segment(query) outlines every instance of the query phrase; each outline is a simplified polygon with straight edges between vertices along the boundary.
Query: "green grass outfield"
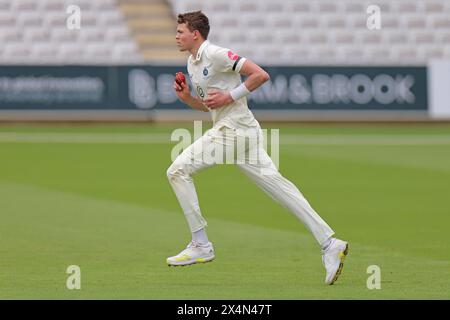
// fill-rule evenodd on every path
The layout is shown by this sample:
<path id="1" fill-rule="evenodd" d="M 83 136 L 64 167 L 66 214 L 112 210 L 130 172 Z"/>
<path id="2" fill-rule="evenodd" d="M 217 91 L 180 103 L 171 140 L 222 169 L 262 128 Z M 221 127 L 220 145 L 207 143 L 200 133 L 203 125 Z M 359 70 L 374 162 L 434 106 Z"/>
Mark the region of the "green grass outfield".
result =
<path id="1" fill-rule="evenodd" d="M 177 254 L 190 240 L 188 226 L 165 175 L 171 162 L 170 153 L 176 142 L 169 142 L 173 127 L 166 125 L 44 126 L 12 125 L 0 127 L 0 299 L 117 299 L 450 299 L 450 126 L 440 125 L 378 126 L 282 125 L 273 128 L 280 128 L 280 172 L 296 184 L 313 206 L 341 237 L 350 242 L 350 251 L 341 277 L 334 286 L 326 286 L 319 248 L 313 238 L 296 218 L 261 191 L 235 167 L 222 165 L 200 172 L 195 178 L 202 211 L 209 224 L 208 233 L 216 248 L 216 260 L 212 263 L 170 269 L 165 263 L 166 256 Z M 81 290 L 67 290 L 65 269 L 70 265 L 81 266 Z M 368 290 L 366 284 L 370 264 L 381 267 L 381 290 Z M 192 122 L 177 126 L 192 129 Z"/>

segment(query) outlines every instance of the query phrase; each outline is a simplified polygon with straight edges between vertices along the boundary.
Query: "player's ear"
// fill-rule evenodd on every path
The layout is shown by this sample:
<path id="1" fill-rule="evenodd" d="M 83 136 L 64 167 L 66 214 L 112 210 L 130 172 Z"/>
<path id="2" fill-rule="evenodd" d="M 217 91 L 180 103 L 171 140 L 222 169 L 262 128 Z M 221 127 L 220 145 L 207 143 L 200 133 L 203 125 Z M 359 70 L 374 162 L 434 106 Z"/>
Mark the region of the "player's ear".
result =
<path id="1" fill-rule="evenodd" d="M 199 31 L 197 30 L 195 30 L 193 31 L 194 37 L 193 36 L 194 40 L 198 40 L 197 39 L 199 36 Z"/>

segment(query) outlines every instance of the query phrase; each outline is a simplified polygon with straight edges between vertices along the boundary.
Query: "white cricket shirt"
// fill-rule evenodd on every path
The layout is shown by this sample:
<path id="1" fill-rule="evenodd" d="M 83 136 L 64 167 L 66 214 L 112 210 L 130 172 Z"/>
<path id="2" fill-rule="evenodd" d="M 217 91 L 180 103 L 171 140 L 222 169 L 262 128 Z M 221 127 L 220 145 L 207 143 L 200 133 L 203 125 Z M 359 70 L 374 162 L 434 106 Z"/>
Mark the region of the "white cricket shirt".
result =
<path id="1" fill-rule="evenodd" d="M 241 77 L 239 72 L 246 59 L 235 54 L 231 50 L 217 46 L 207 40 L 202 43 L 195 58 L 191 54 L 188 59 L 187 68 L 190 79 L 195 91 L 200 99 L 203 100 L 207 98 L 208 90 L 215 89 L 226 91 L 230 91 L 241 84 Z M 214 125 L 227 125 L 233 128 L 240 126 L 253 126 L 257 123 L 252 113 L 248 108 L 246 96 L 229 105 L 210 111 Z"/>

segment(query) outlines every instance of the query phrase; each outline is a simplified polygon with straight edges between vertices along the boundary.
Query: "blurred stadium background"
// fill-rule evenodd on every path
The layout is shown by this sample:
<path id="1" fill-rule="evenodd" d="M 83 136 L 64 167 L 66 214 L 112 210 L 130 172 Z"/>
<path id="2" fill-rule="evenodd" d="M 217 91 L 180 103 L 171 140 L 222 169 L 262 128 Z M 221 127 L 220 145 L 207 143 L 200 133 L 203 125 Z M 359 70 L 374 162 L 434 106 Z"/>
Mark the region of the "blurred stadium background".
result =
<path id="1" fill-rule="evenodd" d="M 0 0 L 0 298 L 69 298 L 240 299 L 315 298 L 326 299 L 427 298 L 448 299 L 450 283 L 449 192 L 450 154 L 450 7 L 449 0 L 383 0 L 375 1 L 287 0 L 281 1 L 203 0 Z M 200 9 L 209 15 L 211 26 L 210 40 L 262 65 L 271 74 L 271 81 L 253 93 L 248 104 L 265 128 L 280 129 L 280 171 L 298 185 L 313 206 L 352 246 L 343 277 L 331 290 L 322 286 L 323 274 L 318 247 L 302 225 L 242 176 L 237 169 L 227 166 L 213 168 L 195 178 L 202 208 L 218 253 L 216 263 L 173 271 L 164 265 L 166 256 L 178 252 L 189 238 L 183 215 L 165 177 L 174 143 L 169 139 L 173 129 L 183 127 L 192 130 L 194 119 L 209 120 L 209 114 L 189 110 L 179 102 L 171 88 L 175 71 L 186 71 L 186 56 L 175 47 L 176 13 Z M 65 269 L 74 263 L 82 269 L 82 290 L 67 290 Z M 382 290 L 367 290 L 368 265 L 380 265 L 382 272 Z M 381 10 L 381 30 L 368 30 L 369 5 L 377 5 Z M 72 5 L 80 7 L 81 27 L 70 30 L 76 10 Z"/>
<path id="2" fill-rule="evenodd" d="M 201 9 L 211 18 L 210 40 L 235 51 L 266 67 L 273 79 L 250 97 L 250 102 L 257 116 L 263 120 L 386 120 L 441 120 L 450 118 L 448 90 L 450 79 L 450 2 L 443 0 L 421 1 L 370 1 L 348 0 L 338 2 L 325 0 L 315 1 L 289 0 L 280 2 L 228 0 L 224 1 L 106 0 L 93 1 L 83 0 L 0 0 L 0 38 L 2 42 L 0 61 L 2 65 L 0 95 L 0 120 L 118 120 L 155 121 L 189 119 L 208 116 L 187 111 L 170 89 L 174 71 L 185 70 L 186 54 L 178 52 L 173 40 L 177 13 Z M 377 5 L 380 10 L 381 29 L 370 30 L 367 24 L 373 14 L 369 5 Z M 80 28 L 71 29 L 76 11 L 74 4 L 80 9 Z"/>

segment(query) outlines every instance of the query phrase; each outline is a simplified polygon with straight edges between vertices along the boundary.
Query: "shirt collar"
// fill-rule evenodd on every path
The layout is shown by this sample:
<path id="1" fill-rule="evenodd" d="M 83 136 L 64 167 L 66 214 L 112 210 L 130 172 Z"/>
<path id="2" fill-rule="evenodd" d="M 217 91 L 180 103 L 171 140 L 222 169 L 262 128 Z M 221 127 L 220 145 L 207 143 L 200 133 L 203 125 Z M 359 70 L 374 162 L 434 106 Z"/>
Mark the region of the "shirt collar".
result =
<path id="1" fill-rule="evenodd" d="M 198 50 L 197 53 L 196 57 L 194 59 L 193 57 L 193 62 L 196 63 L 199 61 L 200 61 L 202 54 L 205 48 L 209 45 L 209 41 L 207 40 L 205 40 L 201 45 Z"/>

